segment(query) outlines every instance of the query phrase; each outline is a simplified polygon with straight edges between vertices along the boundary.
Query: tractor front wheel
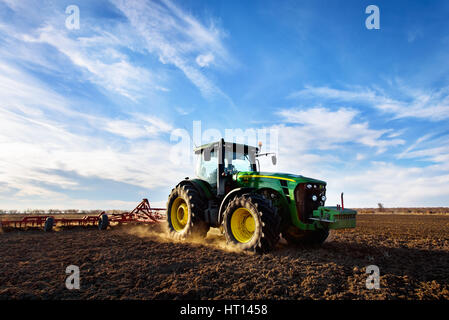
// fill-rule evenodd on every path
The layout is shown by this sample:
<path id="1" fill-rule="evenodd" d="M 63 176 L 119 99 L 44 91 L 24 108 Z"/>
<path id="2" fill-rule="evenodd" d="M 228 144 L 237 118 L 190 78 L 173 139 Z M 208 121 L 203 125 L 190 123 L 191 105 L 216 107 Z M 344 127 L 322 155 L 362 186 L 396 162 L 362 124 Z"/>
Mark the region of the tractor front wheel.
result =
<path id="1" fill-rule="evenodd" d="M 179 185 L 171 191 L 167 204 L 167 221 L 169 234 L 176 239 L 182 240 L 194 237 L 198 237 L 205 238 L 210 227 L 203 219 L 204 210 L 206 206 L 205 202 L 201 197 L 197 190 L 193 186 L 187 185 Z"/>
<path id="2" fill-rule="evenodd" d="M 228 243 L 230 243 L 242 250 L 264 253 L 273 249 L 279 240 L 280 230 L 280 218 L 277 214 L 276 209 L 269 200 L 265 199 L 262 195 L 254 193 L 248 193 L 236 197 L 228 203 L 224 213 L 223 222 L 224 232 Z"/>

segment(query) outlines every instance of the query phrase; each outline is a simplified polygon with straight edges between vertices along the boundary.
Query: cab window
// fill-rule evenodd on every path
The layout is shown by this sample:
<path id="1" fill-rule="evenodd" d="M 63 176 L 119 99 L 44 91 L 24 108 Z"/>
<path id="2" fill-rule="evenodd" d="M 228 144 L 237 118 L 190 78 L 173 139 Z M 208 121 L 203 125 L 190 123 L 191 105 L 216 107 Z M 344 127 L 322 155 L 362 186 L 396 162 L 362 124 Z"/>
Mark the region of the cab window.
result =
<path id="1" fill-rule="evenodd" d="M 217 177 L 218 157 L 218 153 L 215 149 L 209 150 L 205 149 L 200 151 L 202 152 L 197 155 L 196 175 L 201 179 L 207 181 L 212 187 L 216 187 L 217 183 Z M 210 160 L 207 153 L 210 152 Z"/>

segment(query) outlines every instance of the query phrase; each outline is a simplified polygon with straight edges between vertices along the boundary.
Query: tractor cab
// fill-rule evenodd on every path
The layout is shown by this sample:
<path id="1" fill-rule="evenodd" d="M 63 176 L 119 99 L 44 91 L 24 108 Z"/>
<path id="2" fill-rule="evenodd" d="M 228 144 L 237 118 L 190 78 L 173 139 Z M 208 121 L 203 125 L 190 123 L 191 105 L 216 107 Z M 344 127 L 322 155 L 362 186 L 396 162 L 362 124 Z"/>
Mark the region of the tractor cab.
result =
<path id="1" fill-rule="evenodd" d="M 253 172 L 257 171 L 257 165 L 256 163 L 259 149 L 248 145 L 225 142 L 223 139 L 220 141 L 204 145 L 194 149 L 197 158 L 196 169 L 196 174 L 198 178 L 207 182 L 216 193 L 217 196 L 223 196 L 233 189 L 233 183 L 232 176 L 240 172 Z"/>

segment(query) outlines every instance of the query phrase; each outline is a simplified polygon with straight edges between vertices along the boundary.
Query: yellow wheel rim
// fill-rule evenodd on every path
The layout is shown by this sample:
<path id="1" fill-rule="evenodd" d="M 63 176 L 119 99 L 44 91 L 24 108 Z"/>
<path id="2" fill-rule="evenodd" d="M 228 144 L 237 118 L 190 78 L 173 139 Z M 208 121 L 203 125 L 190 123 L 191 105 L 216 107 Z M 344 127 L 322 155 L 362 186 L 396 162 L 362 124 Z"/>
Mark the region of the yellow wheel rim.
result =
<path id="1" fill-rule="evenodd" d="M 238 242 L 245 243 L 249 242 L 252 238 L 254 234 L 255 228 L 255 221 L 253 216 L 250 211 L 245 208 L 239 208 L 232 213 L 230 224 L 232 233 L 235 238 Z"/>
<path id="2" fill-rule="evenodd" d="M 179 232 L 182 231 L 187 224 L 188 220 L 188 208 L 186 203 L 183 198 L 179 197 L 174 200 L 174 201 L 172 205 L 170 214 L 172 225 L 175 231 Z"/>

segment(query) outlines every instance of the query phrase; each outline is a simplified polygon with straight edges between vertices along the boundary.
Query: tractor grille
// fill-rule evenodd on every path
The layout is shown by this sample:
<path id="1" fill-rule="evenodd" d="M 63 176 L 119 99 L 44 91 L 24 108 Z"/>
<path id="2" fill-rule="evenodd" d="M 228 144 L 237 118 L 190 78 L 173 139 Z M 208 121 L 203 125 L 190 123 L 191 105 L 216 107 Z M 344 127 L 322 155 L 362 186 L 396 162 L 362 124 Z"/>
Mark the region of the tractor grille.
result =
<path id="1" fill-rule="evenodd" d="M 326 192 L 325 185 L 314 183 L 301 183 L 296 187 L 295 192 L 295 199 L 297 210 L 298 217 L 300 221 L 307 223 L 307 220 L 312 217 L 314 209 L 315 211 L 320 206 L 324 206 L 324 201 L 322 199 Z M 313 196 L 317 197 L 316 201 L 313 200 Z"/>
<path id="2" fill-rule="evenodd" d="M 348 220 L 355 219 L 356 214 L 338 214 L 333 216 L 336 221 L 343 220 Z"/>

